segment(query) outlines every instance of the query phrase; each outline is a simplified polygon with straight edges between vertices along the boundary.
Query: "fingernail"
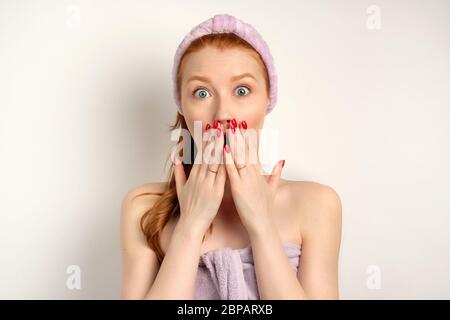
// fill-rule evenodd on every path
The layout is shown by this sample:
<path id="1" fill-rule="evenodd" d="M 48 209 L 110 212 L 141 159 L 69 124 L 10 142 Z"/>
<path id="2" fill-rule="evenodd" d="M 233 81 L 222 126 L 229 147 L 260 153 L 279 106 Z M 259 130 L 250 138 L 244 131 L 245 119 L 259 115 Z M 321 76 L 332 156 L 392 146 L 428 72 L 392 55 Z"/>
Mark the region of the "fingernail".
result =
<path id="1" fill-rule="evenodd" d="M 219 121 L 218 120 L 214 120 L 213 127 L 217 129 L 219 125 Z"/>
<path id="2" fill-rule="evenodd" d="M 232 127 L 231 130 L 234 135 L 236 132 L 236 128 L 234 127 Z"/>
<path id="3" fill-rule="evenodd" d="M 247 124 L 245 120 L 244 119 L 241 123 L 241 128 L 246 129 L 247 129 Z"/>
<path id="4" fill-rule="evenodd" d="M 216 131 L 216 136 L 219 137 L 220 137 L 221 133 L 221 129 L 219 128 L 217 128 Z"/>
<path id="5" fill-rule="evenodd" d="M 212 126 L 208 123 L 205 128 L 205 131 L 209 130 L 211 127 Z"/>
<path id="6" fill-rule="evenodd" d="M 228 144 L 225 144 L 224 148 L 225 152 L 230 153 L 230 148 Z"/>
<path id="7" fill-rule="evenodd" d="M 231 126 L 232 128 L 236 128 L 237 126 L 237 122 L 235 118 L 234 117 L 231 121 Z"/>
<path id="8" fill-rule="evenodd" d="M 280 162 L 283 169 L 285 162 L 285 160 L 281 160 Z"/>

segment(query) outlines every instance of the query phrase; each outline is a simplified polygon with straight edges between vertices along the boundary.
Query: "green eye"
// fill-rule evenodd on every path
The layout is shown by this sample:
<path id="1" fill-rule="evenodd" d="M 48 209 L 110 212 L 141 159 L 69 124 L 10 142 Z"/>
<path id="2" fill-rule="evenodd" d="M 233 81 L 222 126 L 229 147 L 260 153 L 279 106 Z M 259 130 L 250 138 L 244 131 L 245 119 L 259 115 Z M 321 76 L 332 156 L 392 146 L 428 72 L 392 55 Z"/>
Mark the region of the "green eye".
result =
<path id="1" fill-rule="evenodd" d="M 197 97 L 202 98 L 202 99 L 206 97 L 207 97 L 208 93 L 208 91 L 204 89 L 201 88 L 195 91 L 194 92 L 194 96 Z M 199 95 L 195 94 L 198 93 L 199 93 Z"/>
<path id="2" fill-rule="evenodd" d="M 248 88 L 244 86 L 239 86 L 241 87 L 238 87 L 236 91 L 238 95 L 243 96 L 247 95 L 245 94 L 247 90 L 249 93 L 249 89 Z"/>

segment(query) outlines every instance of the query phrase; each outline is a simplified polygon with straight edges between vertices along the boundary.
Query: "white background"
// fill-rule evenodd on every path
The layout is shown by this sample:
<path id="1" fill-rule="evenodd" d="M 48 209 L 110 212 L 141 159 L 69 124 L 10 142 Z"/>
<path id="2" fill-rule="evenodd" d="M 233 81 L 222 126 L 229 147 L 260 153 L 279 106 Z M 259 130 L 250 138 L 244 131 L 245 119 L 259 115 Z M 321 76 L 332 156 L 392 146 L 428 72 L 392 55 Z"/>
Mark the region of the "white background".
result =
<path id="1" fill-rule="evenodd" d="M 341 197 L 343 208 L 343 234 L 340 259 L 340 291 L 342 299 L 450 298 L 450 126 L 450 1 L 223 1 L 219 4 L 208 1 L 55 1 L 0 1 L 0 298 L 41 299 L 120 298 L 121 268 L 119 244 L 119 215 L 121 200 L 130 188 L 149 182 L 164 181 L 163 168 L 170 144 L 168 125 L 175 120 L 176 110 L 172 97 L 171 68 L 176 47 L 192 27 L 216 14 L 228 13 L 253 25 L 269 44 L 279 76 L 279 100 L 274 110 L 266 119 L 266 127 L 278 130 L 280 137 L 280 159 L 287 159 L 283 177 L 292 180 L 311 180 L 333 187 Z M 77 264 L 81 270 L 81 290 L 68 290 L 66 268 Z M 375 4 L 381 11 L 381 29 L 368 29 L 368 7 Z M 369 285 L 374 278 L 382 285 L 377 289 Z"/>

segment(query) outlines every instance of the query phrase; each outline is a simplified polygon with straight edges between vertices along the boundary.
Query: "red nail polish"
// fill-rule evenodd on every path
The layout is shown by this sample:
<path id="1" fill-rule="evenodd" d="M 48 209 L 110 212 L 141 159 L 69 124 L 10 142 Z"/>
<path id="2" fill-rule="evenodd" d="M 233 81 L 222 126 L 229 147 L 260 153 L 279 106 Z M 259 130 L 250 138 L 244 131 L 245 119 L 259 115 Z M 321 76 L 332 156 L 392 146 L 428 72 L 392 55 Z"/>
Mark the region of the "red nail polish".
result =
<path id="1" fill-rule="evenodd" d="M 281 160 L 280 162 L 282 166 L 283 167 L 284 167 L 285 161 L 286 160 Z"/>
<path id="2" fill-rule="evenodd" d="M 216 131 L 216 136 L 219 137 L 220 137 L 221 133 L 221 129 L 219 128 L 217 128 Z"/>
<path id="3" fill-rule="evenodd" d="M 241 123 L 241 128 L 246 129 L 247 129 L 247 124 L 245 120 L 244 119 Z"/>
<path id="4" fill-rule="evenodd" d="M 208 123 L 205 128 L 205 131 L 209 130 L 211 127 L 212 126 Z"/>
<path id="5" fill-rule="evenodd" d="M 228 144 L 227 143 L 224 147 L 225 152 L 230 153 L 230 148 Z"/>
<path id="6" fill-rule="evenodd" d="M 214 122 L 213 127 L 217 129 L 219 125 L 219 121 L 218 120 L 214 120 Z"/>
<path id="7" fill-rule="evenodd" d="M 235 118 L 234 117 L 231 121 L 231 126 L 232 128 L 236 128 L 237 126 L 237 122 Z"/>

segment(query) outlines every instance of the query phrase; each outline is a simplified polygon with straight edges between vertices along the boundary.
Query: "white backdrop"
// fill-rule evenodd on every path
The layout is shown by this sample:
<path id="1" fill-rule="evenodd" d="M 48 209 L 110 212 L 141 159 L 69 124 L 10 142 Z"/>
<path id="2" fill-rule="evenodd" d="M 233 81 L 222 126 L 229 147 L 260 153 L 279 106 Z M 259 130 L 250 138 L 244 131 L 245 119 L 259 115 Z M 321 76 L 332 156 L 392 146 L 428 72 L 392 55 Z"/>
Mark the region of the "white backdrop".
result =
<path id="1" fill-rule="evenodd" d="M 343 234 L 340 259 L 340 291 L 342 299 L 450 298 L 450 126 L 450 1 L 430 1 L 228 1 L 217 4 L 210 1 L 11 1 L 0 1 L 0 298 L 41 299 L 119 298 L 121 270 L 119 244 L 119 215 L 121 200 L 130 188 L 152 181 L 164 181 L 163 166 L 170 142 L 168 126 L 175 119 L 176 111 L 171 89 L 171 68 L 176 46 L 193 26 L 219 13 L 228 13 L 253 25 L 270 45 L 279 76 L 279 98 L 276 108 L 266 119 L 266 127 L 277 129 L 280 135 L 280 158 L 287 159 L 283 178 L 316 181 L 333 187 L 341 197 L 343 208 Z M 81 287 L 67 285 L 74 273 L 80 275 Z"/>

